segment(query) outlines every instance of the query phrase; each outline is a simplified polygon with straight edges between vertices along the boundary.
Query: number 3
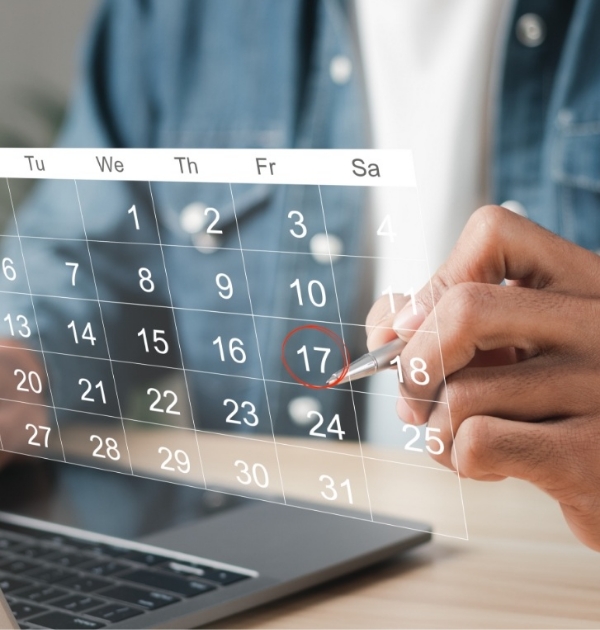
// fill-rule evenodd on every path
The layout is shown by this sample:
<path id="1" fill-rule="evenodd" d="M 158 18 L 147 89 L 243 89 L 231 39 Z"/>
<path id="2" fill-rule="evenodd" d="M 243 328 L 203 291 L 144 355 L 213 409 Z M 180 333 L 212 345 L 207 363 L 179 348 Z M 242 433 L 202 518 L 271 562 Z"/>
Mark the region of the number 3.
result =
<path id="1" fill-rule="evenodd" d="M 295 216 L 299 219 L 293 223 L 294 225 L 299 227 L 301 231 L 296 232 L 293 228 L 289 230 L 292 236 L 299 239 L 304 238 L 307 234 L 307 229 L 304 223 L 304 217 L 302 213 L 296 210 L 292 210 L 287 215 L 289 219 L 293 219 Z"/>

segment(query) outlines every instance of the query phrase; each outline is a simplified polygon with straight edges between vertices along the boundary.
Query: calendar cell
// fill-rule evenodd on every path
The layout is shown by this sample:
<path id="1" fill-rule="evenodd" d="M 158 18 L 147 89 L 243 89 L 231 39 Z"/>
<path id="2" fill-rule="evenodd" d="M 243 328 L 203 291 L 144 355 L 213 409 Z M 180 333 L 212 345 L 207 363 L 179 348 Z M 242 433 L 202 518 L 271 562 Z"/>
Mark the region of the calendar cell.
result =
<path id="1" fill-rule="evenodd" d="M 136 363 L 175 368 L 182 368 L 181 354 L 174 329 L 173 311 L 169 308 L 123 304 L 119 306 L 119 325 L 106 327 L 111 358 L 115 361 Z M 103 310 L 110 311 L 111 305 L 102 304 Z"/>
<path id="2" fill-rule="evenodd" d="M 397 313 L 406 301 L 414 302 L 414 296 L 428 281 L 429 276 L 425 262 L 399 259 L 391 259 L 371 261 L 360 259 L 360 265 L 366 268 L 369 264 L 373 266 L 380 265 L 388 266 L 388 274 L 379 273 L 376 280 L 372 278 L 368 285 L 373 294 L 365 297 L 365 301 L 368 306 L 378 299 L 385 298 L 391 315 Z M 350 301 L 340 299 L 340 314 L 343 323 L 364 326 L 367 314 L 364 308 L 358 307 Z"/>
<path id="3" fill-rule="evenodd" d="M 13 347 L 10 351 L 11 359 L 7 365 L 2 364 L 3 380 L 3 396 L 4 400 L 25 403 L 43 404 L 50 400 L 49 391 L 44 362 L 42 352 L 26 349 L 18 349 Z"/>
<path id="4" fill-rule="evenodd" d="M 274 247 L 260 235 L 267 233 L 277 237 L 277 251 L 306 254 L 310 260 L 315 249 L 315 244 L 324 233 L 325 229 L 318 187 L 292 185 L 272 187 L 269 202 L 283 210 L 275 219 L 271 213 L 263 213 L 258 218 L 264 226 L 264 230 L 249 230 L 243 217 L 245 206 L 244 199 L 245 193 L 241 187 L 234 184 L 232 188 L 239 222 L 241 243 L 245 252 L 254 251 L 274 251 Z"/>
<path id="5" fill-rule="evenodd" d="M 341 326 L 333 324 L 316 325 L 299 320 L 274 320 L 270 318 L 257 318 L 257 329 L 260 349 L 269 348 L 265 355 L 270 359 L 264 363 L 264 372 L 266 380 L 288 383 L 298 383 L 310 389 L 324 388 L 329 376 L 344 366 L 348 359 L 347 350 L 343 342 Z"/>
<path id="6" fill-rule="evenodd" d="M 256 439 L 228 436 L 203 434 L 200 440 L 200 446 L 204 472 L 208 489 L 228 492 L 249 497 L 260 497 L 277 502 L 283 502 L 283 493 L 276 448 L 272 439 Z"/>
<path id="7" fill-rule="evenodd" d="M 223 433 L 241 434 L 260 437 L 266 434 L 271 435 L 271 416 L 263 382 L 259 379 L 215 375 L 196 372 L 186 371 L 187 382 L 194 409 L 194 418 L 198 429 Z"/>
<path id="8" fill-rule="evenodd" d="M 271 406 L 271 413 L 276 420 L 274 426 L 277 443 L 287 443 L 293 435 L 295 441 L 300 439 L 305 446 L 320 450 L 354 454 L 359 433 L 358 418 L 362 418 L 362 409 L 356 405 L 350 391 L 332 390 L 308 390 L 298 384 L 284 384 L 268 382 L 267 389 Z"/>
<path id="9" fill-rule="evenodd" d="M 133 472 L 136 475 L 149 478 L 168 481 L 201 488 L 205 486 L 195 431 L 188 429 L 162 427 L 157 426 L 149 428 L 146 425 L 125 420 L 125 429 Z"/>
<path id="10" fill-rule="evenodd" d="M 253 319 L 250 315 L 237 315 L 185 310 L 176 310 L 176 319 L 180 337 L 194 339 L 194 343 L 185 345 L 182 349 L 185 369 L 209 373 L 261 379 L 262 375 L 260 359 Z"/>
<path id="11" fill-rule="evenodd" d="M 12 305 L 3 309 L 0 306 L 0 345 L 2 345 L 2 339 L 7 340 L 16 341 L 25 344 L 31 339 L 35 339 L 37 331 L 36 321 L 31 311 L 29 296 L 19 304 Z M 4 302 L 0 295 L 0 305 Z"/>
<path id="12" fill-rule="evenodd" d="M 442 429 L 451 434 L 449 410 L 445 403 L 436 403 L 436 415 L 440 420 L 441 425 L 432 426 L 407 424 L 399 417 L 396 408 L 397 397 L 392 395 L 370 394 L 359 393 L 355 392 L 355 398 L 367 412 L 371 422 L 366 432 L 370 443 L 363 446 L 365 454 L 369 453 L 373 448 L 378 452 L 376 456 L 386 460 L 410 465 L 438 469 L 445 469 L 431 457 L 443 454 L 448 447 L 442 440 Z"/>
<path id="13" fill-rule="evenodd" d="M 120 472 L 131 473 L 128 446 L 123 427 L 122 421 L 118 419 L 98 416 L 93 414 L 81 414 L 73 411 L 57 410 L 58 423 L 61 428 L 62 441 L 65 454 L 65 461 L 86 466 Z"/>
<path id="14" fill-rule="evenodd" d="M 373 210 L 367 215 L 364 211 L 364 206 L 359 207 L 356 221 L 362 223 L 362 251 L 366 251 L 373 256 L 382 256 L 391 260 L 427 260 L 422 217 L 419 208 L 418 196 L 416 188 L 381 187 L 362 189 L 363 198 L 370 198 Z M 328 232 L 332 234 L 343 234 L 347 228 L 348 223 L 339 211 L 339 198 L 348 196 L 348 191 L 342 187 L 322 187 L 324 213 Z M 350 193 L 353 198 L 360 197 L 360 191 L 354 190 Z"/>
<path id="15" fill-rule="evenodd" d="M 239 313 L 246 314 L 251 312 L 242 256 L 239 250 L 226 248 L 210 249 L 175 245 L 163 247 L 167 273 L 171 279 L 173 304 L 178 308 L 193 309 L 227 313 Z M 210 265 L 206 263 L 210 255 Z"/>
<path id="16" fill-rule="evenodd" d="M 33 295 L 55 296 L 73 299 L 82 299 L 97 300 L 96 283 L 92 269 L 87 245 L 84 240 L 64 240 L 54 239 L 50 240 L 34 237 L 21 237 L 21 244 L 27 270 L 29 285 Z"/>
<path id="17" fill-rule="evenodd" d="M 68 239 L 85 240 L 76 187 L 72 180 L 50 179 L 39 183 L 33 180 L 24 180 L 24 184 L 33 191 L 22 207 L 15 210 L 16 226 L 14 232 L 22 238 L 31 237 L 38 237 L 46 239 Z M 13 180 L 9 180 L 9 189 L 13 184 Z"/>
<path id="18" fill-rule="evenodd" d="M 123 416 L 126 418 L 154 424 L 194 428 L 191 409 L 182 370 L 162 368 L 151 366 L 115 362 L 113 368 Z"/>
<path id="19" fill-rule="evenodd" d="M 28 417 L 26 422 L 14 422 L 3 425 L 0 434 L 0 438 L 3 450 L 10 452 L 59 461 L 64 461 L 60 433 L 53 410 L 50 406 L 45 407 L 35 406 L 23 402 L 15 403 L 28 407 Z"/>
<path id="20" fill-rule="evenodd" d="M 432 524 L 435 532 L 449 536 L 465 538 L 467 534 L 460 487 L 460 480 L 457 474 L 449 470 L 419 467 L 393 462 L 365 457 L 364 462 L 372 507 L 375 521 L 386 524 L 396 524 L 403 519 L 412 519 Z M 428 488 L 428 493 L 423 492 L 422 488 Z"/>
<path id="21" fill-rule="evenodd" d="M 53 398 L 54 405 L 58 408 L 71 410 L 76 412 L 89 413 L 111 417 L 120 418 L 120 407 L 113 379 L 111 364 L 108 360 L 86 358 L 49 353 L 46 357 L 49 371 L 49 382 Z"/>
<path id="22" fill-rule="evenodd" d="M 197 249 L 203 255 L 211 256 L 220 249 L 231 250 L 240 248 L 236 220 L 236 209 L 240 214 L 262 202 L 265 187 L 244 187 L 235 209 L 230 185 L 226 183 L 194 182 L 152 182 L 150 186 L 153 193 L 156 214 L 162 219 L 161 239 L 164 246 L 180 245 Z"/>
<path id="23" fill-rule="evenodd" d="M 4 237 L 6 245 L 4 255 L 0 257 L 0 293 L 27 292 L 27 279 L 25 267 L 23 261 L 22 251 L 20 247 L 20 240 L 15 236 Z"/>
<path id="24" fill-rule="evenodd" d="M 162 306 L 170 305 L 168 286 L 160 245 L 150 245 L 130 244 L 125 247 L 121 244 L 100 242 L 90 242 L 89 245 L 95 276 L 102 279 L 97 285 L 98 296 L 101 301 Z"/>
<path id="25" fill-rule="evenodd" d="M 304 255 L 282 253 L 244 252 L 245 265 L 254 313 L 258 316 L 278 316 L 314 322 L 339 323 L 335 290 L 331 267 L 312 262 Z M 277 271 L 275 282 L 265 291 L 264 274 L 265 265 Z"/>
<path id="26" fill-rule="evenodd" d="M 36 315 L 36 319 L 40 327 L 40 338 L 45 352 L 102 359 L 108 360 L 109 356 L 104 333 L 104 328 L 99 304 L 93 301 L 81 300 L 69 300 L 61 298 L 41 297 L 32 297 Z"/>
<path id="27" fill-rule="evenodd" d="M 286 490 L 286 500 L 289 505 L 305 506 L 316 503 L 321 511 L 344 515 L 356 515 L 371 520 L 370 504 L 362 461 L 357 448 L 355 455 L 326 452 L 295 446 L 280 445 L 278 449 L 278 454 L 284 486 Z"/>
<path id="28" fill-rule="evenodd" d="M 138 243 L 158 244 L 160 240 L 150 186 L 145 182 L 104 181 L 78 180 L 76 185 L 86 237 L 90 241 L 98 240 L 119 243 Z"/>

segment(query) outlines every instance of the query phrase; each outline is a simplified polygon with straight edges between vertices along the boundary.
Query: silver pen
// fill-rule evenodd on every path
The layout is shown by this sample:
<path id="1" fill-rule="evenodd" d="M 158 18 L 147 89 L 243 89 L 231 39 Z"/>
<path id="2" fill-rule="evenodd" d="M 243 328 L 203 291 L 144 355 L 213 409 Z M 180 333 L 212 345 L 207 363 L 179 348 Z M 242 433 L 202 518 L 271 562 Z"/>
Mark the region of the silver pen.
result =
<path id="1" fill-rule="evenodd" d="M 350 364 L 346 373 L 343 378 L 336 383 L 343 373 L 344 369 L 338 371 L 331 376 L 327 381 L 327 385 L 335 384 L 340 385 L 352 381 L 367 377 L 391 367 L 391 362 L 399 356 L 401 352 L 408 343 L 400 339 L 397 339 L 373 351 L 362 356 Z"/>

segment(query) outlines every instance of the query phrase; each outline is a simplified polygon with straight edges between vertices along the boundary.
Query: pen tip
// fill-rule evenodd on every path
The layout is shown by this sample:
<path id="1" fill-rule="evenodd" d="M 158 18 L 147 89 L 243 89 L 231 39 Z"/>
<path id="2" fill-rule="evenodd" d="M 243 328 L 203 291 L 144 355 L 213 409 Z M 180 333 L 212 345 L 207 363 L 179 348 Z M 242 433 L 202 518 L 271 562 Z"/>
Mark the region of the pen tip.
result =
<path id="1" fill-rule="evenodd" d="M 327 380 L 326 385 L 332 385 L 337 380 L 338 380 L 340 375 L 339 372 L 334 374 Z"/>

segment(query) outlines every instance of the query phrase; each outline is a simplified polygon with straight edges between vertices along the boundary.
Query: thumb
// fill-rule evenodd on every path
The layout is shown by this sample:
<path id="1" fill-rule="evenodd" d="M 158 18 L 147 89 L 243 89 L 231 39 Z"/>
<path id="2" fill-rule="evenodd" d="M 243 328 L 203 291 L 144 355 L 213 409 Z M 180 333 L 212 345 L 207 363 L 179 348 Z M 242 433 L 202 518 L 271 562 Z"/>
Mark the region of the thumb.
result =
<path id="1" fill-rule="evenodd" d="M 560 434 L 563 430 L 554 423 L 544 423 L 522 422 L 486 416 L 474 416 L 464 420 L 456 432 L 452 457 L 452 463 L 461 476 L 479 480 L 496 480 L 506 477 L 513 477 L 531 482 L 543 489 L 557 486 L 564 479 L 565 467 L 560 464 L 562 453 L 560 446 Z"/>

